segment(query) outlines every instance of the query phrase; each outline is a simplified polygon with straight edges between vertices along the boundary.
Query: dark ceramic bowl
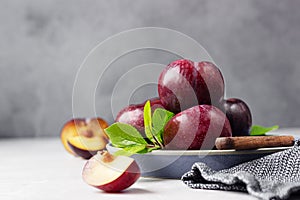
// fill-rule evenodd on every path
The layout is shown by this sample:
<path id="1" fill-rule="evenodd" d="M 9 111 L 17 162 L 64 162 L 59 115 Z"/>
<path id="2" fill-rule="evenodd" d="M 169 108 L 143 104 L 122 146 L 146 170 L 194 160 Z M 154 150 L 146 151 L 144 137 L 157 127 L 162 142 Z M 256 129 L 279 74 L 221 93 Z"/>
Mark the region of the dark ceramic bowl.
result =
<path id="1" fill-rule="evenodd" d="M 192 166 L 195 162 L 201 162 L 205 163 L 213 169 L 218 170 L 229 168 L 238 164 L 256 159 L 273 153 L 287 149 L 292 147 L 278 147 L 274 148 L 263 148 L 255 150 L 245 150 L 241 151 L 231 150 L 190 150 L 186 151 L 178 150 L 156 150 L 150 153 L 146 154 L 135 154 L 131 156 L 136 160 L 141 169 L 142 176 L 147 177 L 167 178 L 178 179 L 186 172 L 190 170 Z M 118 149 L 108 144 L 106 149 L 111 153 L 118 151 Z"/>

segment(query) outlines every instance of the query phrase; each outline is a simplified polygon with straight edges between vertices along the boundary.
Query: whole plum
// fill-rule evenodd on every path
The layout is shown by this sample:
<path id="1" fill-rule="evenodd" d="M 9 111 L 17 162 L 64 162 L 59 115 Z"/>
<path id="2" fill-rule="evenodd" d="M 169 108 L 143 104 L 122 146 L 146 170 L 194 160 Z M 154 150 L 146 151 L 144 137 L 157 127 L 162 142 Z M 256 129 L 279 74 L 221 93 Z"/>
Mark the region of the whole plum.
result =
<path id="1" fill-rule="evenodd" d="M 231 137 L 231 129 L 230 124 L 226 116 L 222 111 L 215 107 L 210 105 L 198 105 L 183 111 L 174 116 L 166 125 L 164 131 L 163 138 L 166 149 L 179 150 L 188 150 L 211 149 L 214 147 L 215 141 L 217 137 Z"/>
<path id="2" fill-rule="evenodd" d="M 249 134 L 250 129 L 252 125 L 252 117 L 251 112 L 248 106 L 245 102 L 240 99 L 234 98 L 229 98 L 231 99 L 223 100 L 222 103 L 223 109 L 231 125 L 232 131 L 233 136 L 248 136 Z"/>
<path id="3" fill-rule="evenodd" d="M 162 104 L 166 109 L 171 111 L 175 113 L 179 113 L 179 112 L 194 106 L 203 104 L 212 105 L 217 104 L 224 96 L 224 80 L 220 70 L 211 62 L 193 62 L 189 60 L 183 59 L 182 60 L 178 60 L 171 63 L 163 70 L 159 77 L 158 84 L 158 93 Z"/>

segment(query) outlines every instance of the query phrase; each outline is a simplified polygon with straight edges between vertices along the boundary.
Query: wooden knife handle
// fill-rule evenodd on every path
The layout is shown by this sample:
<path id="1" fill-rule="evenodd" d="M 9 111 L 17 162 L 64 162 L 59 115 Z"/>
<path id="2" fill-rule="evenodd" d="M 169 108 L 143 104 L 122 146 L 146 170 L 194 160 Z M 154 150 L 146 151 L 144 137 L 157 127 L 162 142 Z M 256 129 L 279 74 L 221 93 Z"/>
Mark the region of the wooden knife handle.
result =
<path id="1" fill-rule="evenodd" d="M 246 136 L 242 137 L 221 137 L 216 139 L 215 145 L 217 149 L 222 150 L 232 149 L 241 150 L 255 149 L 259 148 L 274 147 L 279 147 L 292 146 L 294 143 L 295 138 L 292 136 Z"/>

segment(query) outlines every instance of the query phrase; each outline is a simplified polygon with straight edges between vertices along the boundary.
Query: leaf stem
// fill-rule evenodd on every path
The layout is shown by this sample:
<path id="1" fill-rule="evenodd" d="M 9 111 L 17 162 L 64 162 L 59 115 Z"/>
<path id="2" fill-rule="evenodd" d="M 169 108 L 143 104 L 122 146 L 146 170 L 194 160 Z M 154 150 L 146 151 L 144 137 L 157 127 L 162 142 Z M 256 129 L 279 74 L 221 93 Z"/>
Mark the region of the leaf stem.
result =
<path id="1" fill-rule="evenodd" d="M 160 147 L 162 149 L 164 147 L 162 143 L 159 142 L 159 141 L 151 131 L 152 136 L 156 142 Z"/>
<path id="2" fill-rule="evenodd" d="M 148 148 L 152 148 L 156 147 L 156 145 L 148 144 L 145 146 Z"/>

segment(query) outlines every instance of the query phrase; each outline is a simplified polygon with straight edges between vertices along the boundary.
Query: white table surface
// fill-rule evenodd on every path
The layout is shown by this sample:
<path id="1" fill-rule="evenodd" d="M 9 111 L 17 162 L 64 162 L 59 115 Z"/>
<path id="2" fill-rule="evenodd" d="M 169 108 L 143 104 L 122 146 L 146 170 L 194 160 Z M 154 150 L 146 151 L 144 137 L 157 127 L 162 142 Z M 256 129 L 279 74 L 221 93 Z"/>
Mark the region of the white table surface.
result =
<path id="1" fill-rule="evenodd" d="M 235 192 L 215 191 L 190 189 L 179 180 L 142 178 L 128 189 L 122 193 L 111 194 L 102 192 L 84 183 L 81 176 L 82 168 L 86 161 L 69 155 L 64 149 L 58 138 L 45 138 L 41 139 L 5 139 L 0 140 L 0 155 L 1 159 L 0 168 L 0 200 L 63 200 L 67 199 L 78 200 L 115 200 L 113 199 L 121 200 L 140 199 L 144 200 L 185 199 L 201 199 L 208 200 L 212 199 L 233 200 L 248 200 L 257 199 L 245 193 Z M 294 129 L 293 133 L 298 132 L 300 133 L 300 129 Z M 300 199 L 300 196 L 296 196 L 290 199 Z M 291 133 L 289 129 L 286 133 Z"/>

